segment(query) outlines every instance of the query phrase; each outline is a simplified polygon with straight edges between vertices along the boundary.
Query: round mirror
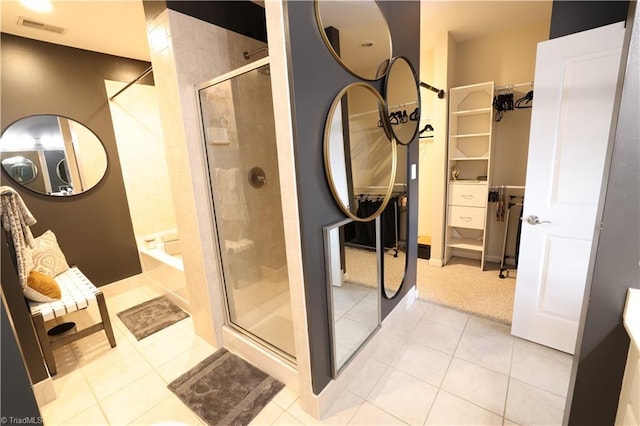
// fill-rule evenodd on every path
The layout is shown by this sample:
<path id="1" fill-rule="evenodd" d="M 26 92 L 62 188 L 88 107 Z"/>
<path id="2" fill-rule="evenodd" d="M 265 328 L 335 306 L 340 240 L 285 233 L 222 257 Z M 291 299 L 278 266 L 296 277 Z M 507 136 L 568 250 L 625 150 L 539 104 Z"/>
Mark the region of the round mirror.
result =
<path id="1" fill-rule="evenodd" d="M 381 78 L 387 70 L 392 54 L 391 36 L 388 24 L 381 10 L 374 0 L 344 0 L 340 1 L 330 0 L 315 0 L 316 20 L 322 37 L 326 45 L 332 54 L 345 69 L 356 76 L 366 80 L 375 80 Z"/>
<path id="2" fill-rule="evenodd" d="M 11 157 L 5 158 L 2 161 L 2 166 L 7 172 L 12 179 L 24 185 L 29 183 L 36 179 L 38 173 L 38 169 L 34 162 L 31 160 L 22 156 L 15 156 Z"/>
<path id="3" fill-rule="evenodd" d="M 396 177 L 394 183 L 394 188 L 388 205 L 381 215 L 381 228 L 383 248 L 382 262 L 383 266 L 383 296 L 388 299 L 393 298 L 401 287 L 404 279 L 406 266 L 408 201 L 407 180 L 408 147 L 404 145 L 397 145 L 397 151 L 398 159 Z"/>
<path id="4" fill-rule="evenodd" d="M 388 203 L 393 189 L 396 172 L 397 153 L 395 141 L 389 139 L 381 121 L 385 116 L 384 101 L 381 95 L 369 84 L 357 82 L 345 87 L 334 99 L 325 125 L 324 144 L 324 164 L 330 187 L 334 197 L 343 212 L 356 221 L 369 221 L 378 216 L 385 208 Z"/>
<path id="5" fill-rule="evenodd" d="M 56 167 L 56 173 L 59 179 L 63 182 L 67 184 L 69 184 L 68 172 L 67 171 L 66 161 L 67 160 L 63 159 L 58 162 L 58 163 Z"/>
<path id="6" fill-rule="evenodd" d="M 414 138 L 418 132 L 420 119 L 420 103 L 419 82 L 412 64 L 405 57 L 396 57 L 391 62 L 385 82 L 384 90 L 389 118 L 390 129 L 394 138 L 400 143 L 405 145 L 410 143 Z"/>
<path id="7" fill-rule="evenodd" d="M 0 157 L 3 170 L 12 180 L 28 189 L 41 194 L 56 196 L 65 196 L 79 194 L 88 190 L 98 184 L 107 171 L 107 156 L 104 147 L 96 135 L 82 124 L 68 118 L 54 115 L 34 115 L 19 120 L 9 126 L 4 132 L 0 140 Z M 21 163 L 19 173 L 15 167 L 19 158 L 26 160 Z"/>

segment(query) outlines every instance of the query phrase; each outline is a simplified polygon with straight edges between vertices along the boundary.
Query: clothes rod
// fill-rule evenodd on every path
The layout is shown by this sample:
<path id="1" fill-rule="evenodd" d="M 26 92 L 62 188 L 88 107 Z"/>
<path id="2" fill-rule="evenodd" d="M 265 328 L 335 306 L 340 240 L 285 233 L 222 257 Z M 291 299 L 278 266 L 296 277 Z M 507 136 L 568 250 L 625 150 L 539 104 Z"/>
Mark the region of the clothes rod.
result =
<path id="1" fill-rule="evenodd" d="M 421 81 L 420 84 L 420 86 L 425 88 L 433 92 L 437 93 L 438 98 L 440 99 L 444 98 L 445 94 L 444 90 L 440 89 L 437 88 Z"/>
<path id="2" fill-rule="evenodd" d="M 120 90 L 115 94 L 109 98 L 109 100 L 113 100 L 119 95 L 126 90 L 131 86 L 136 83 L 143 78 L 152 71 L 152 66 L 149 66 L 144 72 L 135 79 L 129 83 Z"/>
<path id="3" fill-rule="evenodd" d="M 511 85 L 499 86 L 494 88 L 494 90 L 501 90 L 510 89 L 527 86 L 531 86 L 533 89 L 534 82 L 532 81 L 529 82 L 519 83 Z"/>
<path id="4" fill-rule="evenodd" d="M 495 188 L 497 189 L 503 187 L 501 188 L 510 189 L 520 189 L 524 190 L 525 188 L 525 186 L 519 186 L 501 185 L 490 185 L 490 188 Z"/>
<path id="5" fill-rule="evenodd" d="M 249 52 L 250 51 L 244 51 L 243 54 L 244 59 L 247 60 L 252 56 L 255 54 L 259 53 L 268 49 L 268 47 L 264 46 L 266 47 L 262 47 Z"/>

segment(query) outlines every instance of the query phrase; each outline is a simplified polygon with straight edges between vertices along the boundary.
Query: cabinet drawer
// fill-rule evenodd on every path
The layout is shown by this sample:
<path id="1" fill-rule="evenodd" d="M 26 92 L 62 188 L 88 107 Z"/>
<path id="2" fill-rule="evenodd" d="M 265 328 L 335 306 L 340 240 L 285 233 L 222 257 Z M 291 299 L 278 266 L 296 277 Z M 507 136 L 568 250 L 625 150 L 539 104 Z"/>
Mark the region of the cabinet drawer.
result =
<path id="1" fill-rule="evenodd" d="M 448 209 L 448 226 L 476 229 L 484 229 L 484 224 L 485 208 L 477 207 L 449 206 Z"/>
<path id="2" fill-rule="evenodd" d="M 451 184 L 449 186 L 449 205 L 462 206 L 485 207 L 488 195 L 486 185 Z"/>

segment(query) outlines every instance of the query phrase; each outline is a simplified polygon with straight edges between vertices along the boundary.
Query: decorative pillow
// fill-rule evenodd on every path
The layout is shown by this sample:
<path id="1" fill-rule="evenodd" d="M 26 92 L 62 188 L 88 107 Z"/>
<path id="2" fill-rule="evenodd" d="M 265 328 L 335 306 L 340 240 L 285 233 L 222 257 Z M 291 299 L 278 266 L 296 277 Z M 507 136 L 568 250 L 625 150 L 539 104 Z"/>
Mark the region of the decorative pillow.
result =
<path id="1" fill-rule="evenodd" d="M 33 270 L 43 273 L 51 277 L 54 277 L 69 269 L 66 259 L 58 244 L 54 233 L 50 229 L 35 239 L 35 246 L 32 250 L 32 257 L 34 266 Z"/>
<path id="2" fill-rule="evenodd" d="M 59 300 L 61 297 L 61 291 L 59 286 L 55 280 L 49 276 L 35 270 L 30 272 L 27 281 L 27 285 L 23 291 L 24 294 L 27 299 L 37 302 L 51 302 L 55 300 Z"/>

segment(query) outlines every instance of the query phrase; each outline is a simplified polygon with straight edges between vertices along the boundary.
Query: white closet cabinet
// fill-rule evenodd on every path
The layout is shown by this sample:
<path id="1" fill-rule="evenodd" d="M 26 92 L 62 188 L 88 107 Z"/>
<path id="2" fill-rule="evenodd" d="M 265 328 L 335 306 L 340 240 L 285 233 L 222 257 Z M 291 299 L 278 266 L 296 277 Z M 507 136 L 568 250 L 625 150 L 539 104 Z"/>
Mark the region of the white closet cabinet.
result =
<path id="1" fill-rule="evenodd" d="M 488 82 L 473 85 L 451 88 L 449 92 L 448 180 L 446 242 L 444 263 L 448 262 L 453 254 L 470 257 L 480 257 L 481 261 L 480 267 L 484 270 L 484 263 L 486 242 L 488 183 L 491 177 L 491 165 L 494 82 Z"/>

